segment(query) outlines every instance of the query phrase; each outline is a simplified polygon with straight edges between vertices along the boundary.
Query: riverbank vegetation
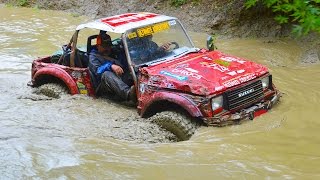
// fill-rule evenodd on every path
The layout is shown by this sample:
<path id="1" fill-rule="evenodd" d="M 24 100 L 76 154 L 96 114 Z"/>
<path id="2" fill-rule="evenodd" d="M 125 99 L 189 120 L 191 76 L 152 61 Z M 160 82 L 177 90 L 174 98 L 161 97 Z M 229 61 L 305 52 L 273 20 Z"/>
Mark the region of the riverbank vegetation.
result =
<path id="1" fill-rule="evenodd" d="M 320 33 L 320 0 L 292 0 L 294 1 L 282 0 L 246 0 L 245 5 L 248 10 L 259 3 L 262 3 L 272 10 L 275 14 L 275 19 L 278 23 L 283 24 L 292 22 L 293 26 L 293 33 L 299 36 L 303 35 L 307 35 L 309 32 L 314 31 Z"/>

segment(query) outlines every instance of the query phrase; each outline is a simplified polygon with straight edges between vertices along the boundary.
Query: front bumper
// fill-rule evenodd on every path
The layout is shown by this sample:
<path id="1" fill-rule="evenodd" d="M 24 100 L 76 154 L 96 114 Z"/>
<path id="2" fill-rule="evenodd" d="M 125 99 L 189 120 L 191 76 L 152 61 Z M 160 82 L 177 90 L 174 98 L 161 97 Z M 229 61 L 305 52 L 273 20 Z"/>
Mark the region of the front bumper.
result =
<path id="1" fill-rule="evenodd" d="M 233 124 L 238 124 L 243 120 L 252 120 L 256 117 L 267 112 L 270 109 L 278 102 L 281 96 L 281 93 L 277 90 L 275 94 L 272 98 L 272 99 L 267 101 L 258 103 L 248 108 L 244 109 L 239 112 L 231 114 L 223 115 L 218 115 L 213 117 L 209 117 L 203 118 L 204 123 L 205 123 L 209 126 L 223 126 Z"/>

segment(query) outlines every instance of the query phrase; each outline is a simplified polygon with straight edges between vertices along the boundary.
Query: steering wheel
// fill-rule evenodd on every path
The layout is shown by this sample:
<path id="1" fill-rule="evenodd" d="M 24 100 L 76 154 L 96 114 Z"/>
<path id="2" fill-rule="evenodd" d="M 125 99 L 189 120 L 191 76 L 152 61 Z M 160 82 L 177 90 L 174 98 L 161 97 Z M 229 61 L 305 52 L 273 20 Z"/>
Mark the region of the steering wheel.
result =
<path id="1" fill-rule="evenodd" d="M 179 47 L 178 43 L 176 42 L 170 42 L 170 46 L 173 45 L 174 45 L 173 50 L 176 49 L 180 48 Z"/>

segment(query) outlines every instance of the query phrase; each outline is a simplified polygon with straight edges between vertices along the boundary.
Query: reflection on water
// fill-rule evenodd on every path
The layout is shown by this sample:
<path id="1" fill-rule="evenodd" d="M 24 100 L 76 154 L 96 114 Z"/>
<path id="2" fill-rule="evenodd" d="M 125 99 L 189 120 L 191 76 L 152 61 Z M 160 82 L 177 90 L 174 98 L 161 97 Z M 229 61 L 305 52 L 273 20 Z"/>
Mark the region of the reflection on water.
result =
<path id="1" fill-rule="evenodd" d="M 135 110 L 126 108 L 100 100 L 82 97 L 48 101 L 34 101 L 23 97 L 32 91 L 25 85 L 30 79 L 31 62 L 34 58 L 49 54 L 57 49 L 70 38 L 76 25 L 85 20 L 85 16 L 76 18 L 61 12 L 18 8 L 10 8 L 0 7 L 0 93 L 0 179 L 26 179 L 30 178 L 57 179 L 152 179 L 211 179 L 215 178 L 254 179 L 268 178 L 287 179 L 300 178 L 315 179 L 320 178 L 319 168 L 320 164 L 320 140 L 318 130 L 320 126 L 318 101 L 320 97 L 320 65 L 302 65 L 297 61 L 301 53 L 300 48 L 290 40 L 266 40 L 262 39 L 248 40 L 239 39 L 218 41 L 217 45 L 219 50 L 259 62 L 268 66 L 273 75 L 273 80 L 278 88 L 284 93 L 281 102 L 270 112 L 256 119 L 252 122 L 247 122 L 240 125 L 221 128 L 202 127 L 188 142 L 156 144 L 140 143 L 118 140 L 110 135 L 110 130 L 118 127 L 110 127 L 107 122 L 109 116 L 136 116 Z M 192 33 L 192 38 L 204 40 L 206 36 L 202 34 Z M 204 46 L 204 41 L 195 41 L 198 46 Z"/>

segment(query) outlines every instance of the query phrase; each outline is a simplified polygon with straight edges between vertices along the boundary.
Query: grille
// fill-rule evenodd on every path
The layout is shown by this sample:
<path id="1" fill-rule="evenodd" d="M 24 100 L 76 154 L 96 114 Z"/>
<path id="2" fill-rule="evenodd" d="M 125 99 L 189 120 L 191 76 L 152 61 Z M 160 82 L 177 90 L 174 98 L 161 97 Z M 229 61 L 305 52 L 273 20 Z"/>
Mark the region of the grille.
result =
<path id="1" fill-rule="evenodd" d="M 229 110 L 236 110 L 241 107 L 246 107 L 250 105 L 263 98 L 263 93 L 262 84 L 261 80 L 259 80 L 254 82 L 240 88 L 227 92 L 228 111 Z"/>

